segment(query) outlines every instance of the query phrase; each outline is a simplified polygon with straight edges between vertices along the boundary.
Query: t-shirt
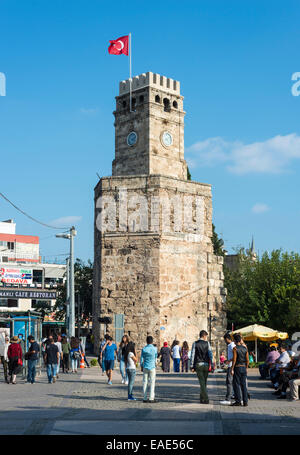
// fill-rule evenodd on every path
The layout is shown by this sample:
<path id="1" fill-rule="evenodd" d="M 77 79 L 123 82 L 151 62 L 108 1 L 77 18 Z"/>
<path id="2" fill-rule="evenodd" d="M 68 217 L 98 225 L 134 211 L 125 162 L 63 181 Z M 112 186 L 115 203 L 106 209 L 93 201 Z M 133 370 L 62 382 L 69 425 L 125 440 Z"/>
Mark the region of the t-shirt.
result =
<path id="1" fill-rule="evenodd" d="M 175 345 L 172 350 L 173 359 L 177 359 L 180 358 L 180 349 L 179 345 Z"/>
<path id="2" fill-rule="evenodd" d="M 271 363 L 273 364 L 278 359 L 280 355 L 278 351 L 270 351 L 267 355 L 266 359 L 266 363 L 268 364 Z"/>
<path id="3" fill-rule="evenodd" d="M 128 355 L 127 360 L 127 364 L 126 369 L 136 369 L 136 367 L 135 363 L 133 359 L 134 354 L 131 351 Z"/>
<path id="4" fill-rule="evenodd" d="M 46 363 L 49 364 L 56 364 L 58 363 L 57 354 L 59 352 L 58 347 L 54 344 L 49 344 L 48 346 L 47 344 L 46 351 L 47 356 Z"/>
<path id="5" fill-rule="evenodd" d="M 233 359 L 233 348 L 236 346 L 234 342 L 231 342 L 231 343 L 227 345 L 227 360 L 229 361 Z M 228 367 L 232 367 L 232 362 L 229 362 Z"/>
<path id="6" fill-rule="evenodd" d="M 70 343 L 66 342 L 68 343 L 63 343 L 61 344 L 62 348 L 63 355 L 64 354 L 68 354 L 70 352 L 71 348 Z"/>
<path id="7" fill-rule="evenodd" d="M 285 351 L 281 353 L 278 359 L 278 362 L 280 363 L 276 363 L 276 369 L 279 370 L 281 368 L 285 368 L 290 362 L 290 357 L 287 351 Z"/>
<path id="8" fill-rule="evenodd" d="M 28 350 L 28 352 L 36 351 L 35 352 L 29 356 L 29 360 L 37 360 L 38 358 L 38 354 L 40 350 L 38 343 L 35 340 L 30 346 Z"/>
<path id="9" fill-rule="evenodd" d="M 117 352 L 117 347 L 115 343 L 112 343 L 110 346 L 108 343 L 104 351 L 105 355 L 105 360 L 114 360 L 114 354 L 116 350 Z"/>
<path id="10" fill-rule="evenodd" d="M 58 341 L 54 343 L 58 348 L 59 353 L 62 353 L 62 345 L 60 341 Z"/>

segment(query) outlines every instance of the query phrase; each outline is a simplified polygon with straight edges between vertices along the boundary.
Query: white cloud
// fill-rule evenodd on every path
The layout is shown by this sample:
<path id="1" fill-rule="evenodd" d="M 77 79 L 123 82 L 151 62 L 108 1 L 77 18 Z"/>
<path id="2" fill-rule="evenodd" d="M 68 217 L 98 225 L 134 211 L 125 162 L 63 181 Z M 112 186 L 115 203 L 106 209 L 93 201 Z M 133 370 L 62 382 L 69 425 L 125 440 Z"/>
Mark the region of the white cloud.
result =
<path id="1" fill-rule="evenodd" d="M 252 212 L 256 214 L 264 213 L 270 209 L 269 206 L 263 203 L 256 203 L 252 208 Z"/>
<path id="2" fill-rule="evenodd" d="M 249 173 L 265 173 L 278 174 L 287 171 L 292 161 L 296 159 L 300 159 L 300 137 L 294 133 L 284 136 L 279 135 L 261 142 L 255 142 L 247 144 L 237 141 L 226 141 L 220 137 L 209 138 L 203 141 L 196 143 L 187 149 L 187 160 L 191 167 L 206 166 L 214 166 L 220 164 L 226 164 L 226 168 L 229 172 L 241 175 Z"/>
<path id="3" fill-rule="evenodd" d="M 48 224 L 59 227 L 70 227 L 75 224 L 82 220 L 82 216 L 65 216 L 67 217 L 62 217 L 49 222 Z"/>
<path id="4" fill-rule="evenodd" d="M 82 108 L 84 107 L 80 108 L 80 113 L 84 115 L 94 115 L 98 113 L 99 109 L 97 108 Z"/>

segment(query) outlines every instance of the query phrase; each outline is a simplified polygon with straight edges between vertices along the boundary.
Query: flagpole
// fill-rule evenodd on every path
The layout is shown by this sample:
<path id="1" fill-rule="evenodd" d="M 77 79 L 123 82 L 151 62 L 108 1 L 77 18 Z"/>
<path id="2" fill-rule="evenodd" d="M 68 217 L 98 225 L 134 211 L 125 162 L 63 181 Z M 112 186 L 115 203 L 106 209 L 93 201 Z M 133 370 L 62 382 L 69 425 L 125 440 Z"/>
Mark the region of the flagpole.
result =
<path id="1" fill-rule="evenodd" d="M 132 70 L 131 53 L 131 33 L 129 33 L 129 65 L 130 79 L 129 77 L 130 85 L 130 112 L 132 112 Z"/>

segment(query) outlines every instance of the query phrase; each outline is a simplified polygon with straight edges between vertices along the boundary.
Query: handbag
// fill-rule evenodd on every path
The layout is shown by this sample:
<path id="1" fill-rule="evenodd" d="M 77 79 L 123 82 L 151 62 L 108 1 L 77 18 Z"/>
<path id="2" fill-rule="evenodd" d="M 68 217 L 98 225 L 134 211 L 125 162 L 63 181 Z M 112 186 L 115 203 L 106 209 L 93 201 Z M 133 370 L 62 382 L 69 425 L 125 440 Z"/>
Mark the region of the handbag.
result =
<path id="1" fill-rule="evenodd" d="M 18 365 L 22 366 L 23 364 L 22 359 L 20 358 L 18 358 Z"/>

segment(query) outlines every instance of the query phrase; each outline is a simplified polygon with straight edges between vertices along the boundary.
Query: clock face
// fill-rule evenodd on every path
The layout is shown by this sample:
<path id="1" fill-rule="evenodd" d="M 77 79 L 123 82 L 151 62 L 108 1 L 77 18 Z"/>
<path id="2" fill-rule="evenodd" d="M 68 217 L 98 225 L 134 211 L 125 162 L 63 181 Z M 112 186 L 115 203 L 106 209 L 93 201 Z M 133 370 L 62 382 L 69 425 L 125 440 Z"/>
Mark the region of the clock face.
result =
<path id="1" fill-rule="evenodd" d="M 167 146 L 168 146 L 172 145 L 173 141 L 173 138 L 170 132 L 166 131 L 165 131 L 162 136 L 162 140 L 164 145 Z"/>
<path id="2" fill-rule="evenodd" d="M 127 137 L 127 144 L 130 146 L 132 146 L 136 144 L 137 140 L 137 133 L 133 131 L 129 133 Z"/>

